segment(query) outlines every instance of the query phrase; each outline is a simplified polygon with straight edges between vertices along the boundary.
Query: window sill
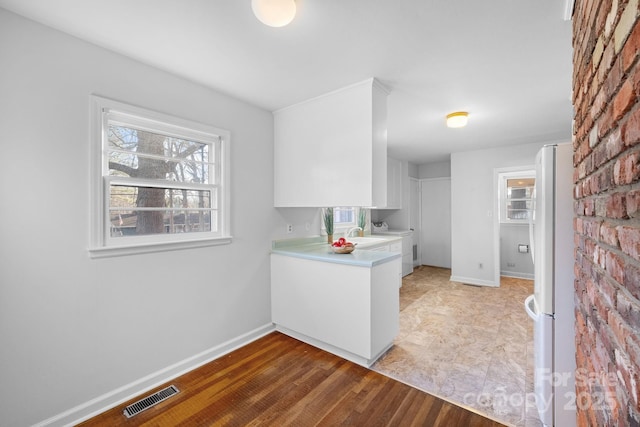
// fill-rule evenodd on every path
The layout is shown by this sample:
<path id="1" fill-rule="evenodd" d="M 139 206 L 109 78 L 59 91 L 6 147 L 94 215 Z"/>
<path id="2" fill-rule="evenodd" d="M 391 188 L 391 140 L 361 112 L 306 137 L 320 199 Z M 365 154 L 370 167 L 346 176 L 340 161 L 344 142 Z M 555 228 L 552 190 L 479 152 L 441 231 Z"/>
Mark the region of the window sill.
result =
<path id="1" fill-rule="evenodd" d="M 224 237 L 203 239 L 179 241 L 140 244 L 124 246 L 97 247 L 89 248 L 89 256 L 93 259 L 142 254 L 177 250 L 198 248 L 229 244 L 232 242 L 232 236 Z"/>

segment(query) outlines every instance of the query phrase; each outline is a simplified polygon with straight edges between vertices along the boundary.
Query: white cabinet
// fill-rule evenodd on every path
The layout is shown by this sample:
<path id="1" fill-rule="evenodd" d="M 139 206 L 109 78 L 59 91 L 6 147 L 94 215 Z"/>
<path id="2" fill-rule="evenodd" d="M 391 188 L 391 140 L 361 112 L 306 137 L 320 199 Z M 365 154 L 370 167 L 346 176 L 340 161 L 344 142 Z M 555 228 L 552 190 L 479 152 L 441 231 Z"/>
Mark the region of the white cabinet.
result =
<path id="1" fill-rule="evenodd" d="M 402 275 L 403 277 L 413 272 L 413 231 L 388 231 L 377 233 L 373 236 L 379 235 L 377 234 L 388 236 L 398 236 L 402 240 L 394 240 L 392 244 L 383 245 L 374 247 L 373 250 L 385 250 L 402 254 Z M 366 249 L 370 249 L 368 246 Z M 380 247 L 380 249 L 376 248 Z"/>
<path id="2" fill-rule="evenodd" d="M 413 272 L 413 240 L 412 235 L 404 235 L 402 238 L 402 275 L 403 277 Z"/>
<path id="3" fill-rule="evenodd" d="M 374 79 L 364 81 L 330 93 L 274 112 L 274 207 L 372 206 L 385 206 L 387 202 L 387 90 Z"/>
<path id="4" fill-rule="evenodd" d="M 393 158 L 387 158 L 387 204 L 383 208 L 390 209 L 398 209 L 402 208 L 403 178 L 403 169 L 401 161 Z"/>
<path id="5" fill-rule="evenodd" d="M 271 286 L 272 320 L 278 330 L 295 338 L 338 355 L 353 362 L 368 367 L 391 346 L 399 328 L 399 303 L 400 259 L 398 258 L 370 267 L 365 267 L 318 261 L 271 253 Z"/>

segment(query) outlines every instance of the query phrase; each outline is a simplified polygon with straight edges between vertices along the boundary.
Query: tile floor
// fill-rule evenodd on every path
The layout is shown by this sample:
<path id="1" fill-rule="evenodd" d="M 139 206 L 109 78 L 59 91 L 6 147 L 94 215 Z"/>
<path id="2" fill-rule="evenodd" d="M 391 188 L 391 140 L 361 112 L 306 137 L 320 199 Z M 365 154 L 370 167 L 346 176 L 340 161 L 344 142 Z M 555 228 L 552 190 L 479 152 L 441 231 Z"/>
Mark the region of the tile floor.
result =
<path id="1" fill-rule="evenodd" d="M 533 400 L 533 324 L 524 310 L 524 299 L 533 292 L 533 281 L 522 279 L 502 278 L 500 288 L 471 286 L 449 281 L 450 269 L 422 266 L 404 278 L 400 294 L 400 332 L 392 347 L 371 369 L 442 398 L 468 408 L 508 425 L 534 427 L 541 426 Z"/>

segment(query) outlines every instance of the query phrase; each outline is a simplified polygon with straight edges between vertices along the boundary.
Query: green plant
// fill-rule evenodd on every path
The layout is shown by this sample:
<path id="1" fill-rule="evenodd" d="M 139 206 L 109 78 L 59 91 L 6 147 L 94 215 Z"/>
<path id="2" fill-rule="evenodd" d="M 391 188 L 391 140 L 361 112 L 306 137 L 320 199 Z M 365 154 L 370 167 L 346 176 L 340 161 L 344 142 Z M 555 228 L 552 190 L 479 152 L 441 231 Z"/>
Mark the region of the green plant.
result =
<path id="1" fill-rule="evenodd" d="M 367 212 L 366 209 L 363 208 L 359 209 L 358 214 L 357 225 L 363 230 L 365 229 L 366 223 Z"/>
<path id="2" fill-rule="evenodd" d="M 323 215 L 324 225 L 328 236 L 329 235 L 333 235 L 333 228 L 334 214 L 333 209 L 334 208 L 330 207 L 329 208 L 325 208 L 323 211 Z"/>

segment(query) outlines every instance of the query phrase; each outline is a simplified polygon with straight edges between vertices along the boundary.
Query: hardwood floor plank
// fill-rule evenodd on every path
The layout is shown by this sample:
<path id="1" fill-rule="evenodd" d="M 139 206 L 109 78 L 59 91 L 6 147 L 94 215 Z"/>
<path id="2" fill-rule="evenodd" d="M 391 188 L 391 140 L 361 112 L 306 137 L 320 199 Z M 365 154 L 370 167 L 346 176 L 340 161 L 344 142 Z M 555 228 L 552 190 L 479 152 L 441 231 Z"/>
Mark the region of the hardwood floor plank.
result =
<path id="1" fill-rule="evenodd" d="M 380 374 L 303 343 L 280 333 L 275 332 L 184 375 L 158 389 L 174 383 L 180 390 L 179 394 L 129 419 L 122 415 L 123 408 L 154 391 L 103 413 L 79 425 L 84 427 L 103 426 L 319 426 L 461 426 L 496 427 L 500 424 Z"/>

